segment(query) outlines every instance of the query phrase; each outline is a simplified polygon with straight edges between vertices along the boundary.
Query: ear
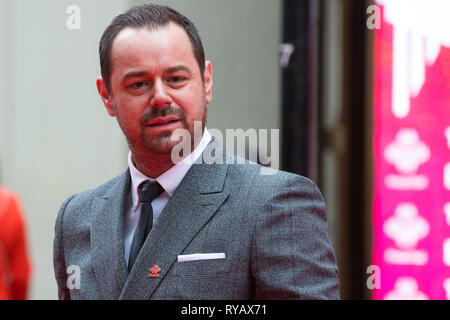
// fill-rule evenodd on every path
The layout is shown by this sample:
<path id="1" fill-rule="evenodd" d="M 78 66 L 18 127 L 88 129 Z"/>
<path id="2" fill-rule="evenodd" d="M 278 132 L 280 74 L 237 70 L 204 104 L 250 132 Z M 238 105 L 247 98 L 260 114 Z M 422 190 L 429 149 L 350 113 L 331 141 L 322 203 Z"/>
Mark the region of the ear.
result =
<path id="1" fill-rule="evenodd" d="M 213 77 L 212 65 L 210 61 L 206 61 L 205 63 L 204 78 L 204 83 L 206 99 L 207 104 L 209 104 L 212 100 L 212 94 L 213 82 L 212 75 Z"/>
<path id="2" fill-rule="evenodd" d="M 115 116 L 114 110 L 112 104 L 111 95 L 110 95 L 107 87 L 105 82 L 102 77 L 98 77 L 96 81 L 97 89 L 100 96 L 106 108 L 108 113 L 111 117 Z"/>

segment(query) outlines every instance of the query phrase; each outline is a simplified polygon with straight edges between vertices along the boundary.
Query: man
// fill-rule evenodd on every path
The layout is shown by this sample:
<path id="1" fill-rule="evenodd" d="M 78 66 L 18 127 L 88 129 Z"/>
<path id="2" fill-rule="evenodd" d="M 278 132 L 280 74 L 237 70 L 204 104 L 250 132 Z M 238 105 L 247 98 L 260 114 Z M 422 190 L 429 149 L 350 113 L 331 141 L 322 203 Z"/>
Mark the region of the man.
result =
<path id="1" fill-rule="evenodd" d="M 127 171 L 96 189 L 71 197 L 63 204 L 56 221 L 54 247 L 54 264 L 60 299 L 339 299 L 337 271 L 333 249 L 329 240 L 324 202 L 316 186 L 306 178 L 280 171 L 272 175 L 261 175 L 261 166 L 252 163 L 236 164 L 228 159 L 237 159 L 216 145 L 206 128 L 206 106 L 212 99 L 212 65 L 205 59 L 201 40 L 195 27 L 187 18 L 166 6 L 142 5 L 118 16 L 105 31 L 100 42 L 101 78 L 97 79 L 97 88 L 109 115 L 116 117 L 130 148 Z M 180 141 L 176 136 L 180 129 L 192 136 L 190 151 L 183 151 L 181 163 L 174 161 L 173 153 Z M 211 164 L 197 160 L 209 154 L 227 161 L 216 161 Z M 194 123 L 201 123 L 201 136 L 196 140 Z"/>

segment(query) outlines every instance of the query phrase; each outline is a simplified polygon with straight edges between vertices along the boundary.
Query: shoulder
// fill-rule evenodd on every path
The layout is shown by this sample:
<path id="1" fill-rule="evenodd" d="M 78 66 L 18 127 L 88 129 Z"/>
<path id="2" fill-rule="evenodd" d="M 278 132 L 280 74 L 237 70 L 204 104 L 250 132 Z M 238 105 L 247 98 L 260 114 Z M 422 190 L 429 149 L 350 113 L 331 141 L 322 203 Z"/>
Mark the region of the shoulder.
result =
<path id="1" fill-rule="evenodd" d="M 326 207 L 322 194 L 316 184 L 310 179 L 300 175 L 280 170 L 265 171 L 266 168 L 258 164 L 247 162 L 244 164 L 230 164 L 228 170 L 227 178 L 229 179 L 228 185 L 231 192 L 239 202 L 243 204 L 248 215 L 260 221 L 267 221 L 271 223 L 280 219 L 289 220 L 291 225 L 293 220 L 302 222 L 302 229 L 316 230 L 318 225 L 321 228 L 327 220 Z"/>
<path id="2" fill-rule="evenodd" d="M 266 167 L 246 160 L 243 163 L 237 156 L 231 155 L 227 155 L 230 160 L 229 163 L 228 176 L 234 183 L 251 186 L 252 194 L 260 198 L 267 199 L 265 198 L 271 199 L 274 195 L 282 193 L 293 193 L 306 195 L 309 194 L 322 199 L 321 193 L 316 185 L 313 181 L 306 177 L 296 174 L 276 169 Z"/>

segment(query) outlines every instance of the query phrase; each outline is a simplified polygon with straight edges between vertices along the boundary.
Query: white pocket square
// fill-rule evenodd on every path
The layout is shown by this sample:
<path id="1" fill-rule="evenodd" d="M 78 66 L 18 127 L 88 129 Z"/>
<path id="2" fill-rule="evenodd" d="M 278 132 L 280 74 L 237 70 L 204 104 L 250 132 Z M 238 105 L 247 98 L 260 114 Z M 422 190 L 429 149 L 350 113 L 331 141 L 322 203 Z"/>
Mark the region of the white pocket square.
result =
<path id="1" fill-rule="evenodd" d="M 194 254 L 182 255 L 178 255 L 178 262 L 185 262 L 190 261 L 205 260 L 220 259 L 224 259 L 226 258 L 225 253 L 196 253 Z"/>

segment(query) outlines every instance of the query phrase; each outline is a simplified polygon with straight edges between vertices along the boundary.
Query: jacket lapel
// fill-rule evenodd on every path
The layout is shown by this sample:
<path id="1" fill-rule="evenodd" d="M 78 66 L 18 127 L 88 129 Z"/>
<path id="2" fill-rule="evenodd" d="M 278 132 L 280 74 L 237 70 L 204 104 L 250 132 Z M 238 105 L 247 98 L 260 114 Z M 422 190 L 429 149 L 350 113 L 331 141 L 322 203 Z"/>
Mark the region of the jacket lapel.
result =
<path id="1" fill-rule="evenodd" d="M 194 164 L 185 176 L 159 217 L 146 240 L 129 276 L 122 293 L 119 299 L 149 299 L 153 294 L 179 255 L 195 236 L 212 217 L 228 196 L 229 192 L 224 190 L 224 182 L 228 167 L 228 164 Z M 149 277 L 149 268 L 157 265 L 160 269 L 158 277 Z"/>
<path id="2" fill-rule="evenodd" d="M 99 284 L 100 293 L 102 299 L 118 299 L 126 281 L 128 274 L 124 253 L 123 218 L 123 213 L 126 208 L 127 200 L 129 192 L 131 178 L 128 170 L 123 174 L 117 178 L 117 182 L 113 185 L 104 197 L 95 198 L 92 205 L 93 218 L 92 216 L 91 239 L 93 267 L 96 279 Z"/>

